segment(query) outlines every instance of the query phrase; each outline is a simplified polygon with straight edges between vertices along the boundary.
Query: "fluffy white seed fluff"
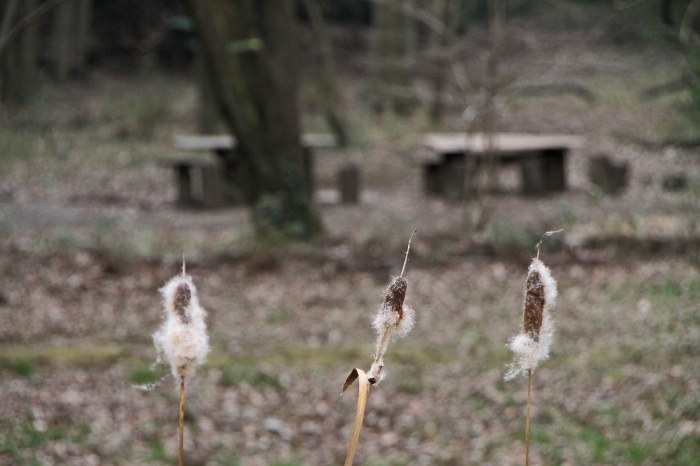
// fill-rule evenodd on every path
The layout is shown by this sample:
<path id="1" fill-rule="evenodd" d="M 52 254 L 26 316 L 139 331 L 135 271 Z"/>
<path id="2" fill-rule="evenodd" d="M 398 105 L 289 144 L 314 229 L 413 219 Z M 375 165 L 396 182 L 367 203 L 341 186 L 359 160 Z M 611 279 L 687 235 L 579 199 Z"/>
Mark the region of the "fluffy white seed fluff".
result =
<path id="1" fill-rule="evenodd" d="M 167 360 L 171 366 L 173 376 L 178 379 L 191 375 L 196 367 L 204 362 L 209 351 L 209 342 L 205 322 L 206 312 L 199 304 L 197 292 L 191 277 L 183 273 L 173 278 L 160 290 L 163 298 L 164 312 L 164 321 L 160 328 L 153 335 L 154 342 L 159 354 L 159 360 Z M 180 310 L 178 310 L 178 292 L 186 295 L 189 290 L 189 299 L 180 302 Z"/>
<path id="2" fill-rule="evenodd" d="M 514 352 L 514 360 L 504 379 L 509 380 L 521 373 L 525 374 L 529 370 L 534 370 L 540 363 L 548 358 L 554 334 L 554 324 L 552 316 L 557 295 L 557 284 L 550 271 L 539 259 L 534 258 L 527 273 L 529 278 L 532 274 L 538 274 L 543 287 L 544 297 L 542 324 L 538 334 L 539 338 L 536 340 L 524 331 L 510 340 L 507 346 Z M 526 289 L 526 298 L 529 291 Z"/>
<path id="3" fill-rule="evenodd" d="M 383 356 L 385 353 L 390 342 L 403 337 L 409 333 L 415 322 L 415 312 L 410 306 L 403 305 L 401 315 L 393 311 L 390 306 L 385 303 L 378 310 L 373 320 L 373 327 L 377 332 L 378 336 L 375 351 L 374 361 L 367 375 L 369 380 L 374 380 L 374 383 L 379 383 L 386 375 L 384 368 Z"/>
<path id="4" fill-rule="evenodd" d="M 529 268 L 528 273 L 535 271 L 539 273 L 544 286 L 545 298 L 545 305 L 544 309 L 545 315 L 554 310 L 555 302 L 558 295 L 557 283 L 555 279 L 552 277 L 550 269 L 543 264 L 539 259 L 534 258 Z"/>
<path id="5" fill-rule="evenodd" d="M 402 338 L 408 334 L 412 328 L 415 322 L 415 314 L 413 309 L 408 306 L 404 305 L 402 309 L 404 314 L 400 317 L 387 306 L 382 306 L 374 317 L 372 325 L 379 335 L 385 334 L 387 338 L 387 342 Z"/>

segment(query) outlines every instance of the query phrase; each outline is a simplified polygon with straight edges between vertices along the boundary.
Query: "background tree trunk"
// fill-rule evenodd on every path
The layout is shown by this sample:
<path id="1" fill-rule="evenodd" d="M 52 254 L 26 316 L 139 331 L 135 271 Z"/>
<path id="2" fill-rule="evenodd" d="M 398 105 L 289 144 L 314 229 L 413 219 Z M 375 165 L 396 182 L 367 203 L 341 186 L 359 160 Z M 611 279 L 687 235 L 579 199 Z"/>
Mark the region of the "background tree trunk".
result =
<path id="1" fill-rule="evenodd" d="M 415 52 L 414 42 L 415 36 L 413 29 L 415 25 L 415 21 L 401 11 L 402 7 L 400 2 L 396 0 L 383 0 L 374 3 L 373 25 L 374 33 L 374 57 L 373 61 L 374 87 L 373 92 L 375 101 L 373 107 L 380 112 L 388 109 L 402 115 L 408 113 L 417 103 L 409 88 L 411 77 L 410 63 L 412 59 L 411 52 Z"/>
<path id="2" fill-rule="evenodd" d="M 453 31 L 458 18 L 456 12 L 458 3 L 454 0 L 436 0 L 432 6 L 434 16 L 442 23 L 442 30 L 428 29 L 429 37 L 428 41 L 430 54 L 433 64 L 431 68 L 431 100 L 429 112 L 429 119 L 436 124 L 441 122 L 444 110 L 444 93 L 450 73 L 449 69 L 451 65 L 448 48 L 453 45 Z"/>
<path id="3" fill-rule="evenodd" d="M 63 82 L 67 79 L 71 69 L 71 54 L 73 43 L 73 39 L 72 18 L 74 14 L 74 0 L 67 0 L 57 6 L 54 13 L 53 34 L 52 41 L 54 49 L 54 71 L 56 79 Z"/>
<path id="4" fill-rule="evenodd" d="M 211 77 L 207 67 L 203 51 L 200 46 L 196 51 L 195 62 L 195 74 L 197 82 L 198 94 L 198 116 L 197 120 L 198 132 L 201 134 L 215 134 L 218 130 L 221 118 L 213 86 L 211 82 Z"/>
<path id="5" fill-rule="evenodd" d="M 324 19 L 320 0 L 305 0 L 304 4 L 307 9 L 314 36 L 318 45 L 320 57 L 320 71 L 318 79 L 318 91 L 321 108 L 327 124 L 335 136 L 340 146 L 347 146 L 348 142 L 347 126 L 339 109 L 341 97 L 335 73 L 331 39 Z"/>
<path id="6" fill-rule="evenodd" d="M 75 71 L 82 73 L 85 69 L 87 62 L 88 48 L 90 39 L 92 19 L 92 0 L 77 0 L 77 4 L 75 8 L 76 17 L 75 22 L 75 32 L 74 47 L 73 66 Z"/>
<path id="7" fill-rule="evenodd" d="M 14 71 L 14 61 L 16 57 L 16 52 L 14 44 L 9 44 L 0 52 L 0 82 L 2 85 L 2 100 L 5 104 L 11 101 L 19 80 L 17 75 Z M 0 24 L 0 39 L 3 43 L 9 35 L 11 29 L 17 15 L 18 7 L 19 3 L 18 0 L 6 0 L 2 5 L 2 11 L 3 15 Z"/>
<path id="8" fill-rule="evenodd" d="M 54 16 L 52 42 L 54 48 L 53 63 L 55 77 L 60 81 L 64 81 L 73 73 L 79 73 L 84 70 L 92 15 L 92 0 L 65 0 L 56 6 Z"/>
<path id="9" fill-rule="evenodd" d="M 672 26 L 675 24 L 674 20 L 672 2 L 672 0 L 661 0 L 661 17 L 663 25 Z"/>
<path id="10" fill-rule="evenodd" d="M 498 165 L 493 148 L 493 139 L 499 128 L 499 118 L 496 99 L 501 90 L 501 86 L 499 82 L 499 67 L 501 56 L 501 50 L 503 27 L 505 15 L 505 6 L 502 0 L 489 0 L 488 6 L 489 10 L 489 51 L 486 74 L 486 98 L 482 113 L 482 132 L 486 135 L 487 141 L 485 153 L 485 166 L 487 190 L 495 193 L 498 189 Z"/>
<path id="11" fill-rule="evenodd" d="M 296 28 L 293 2 L 279 0 L 190 0 L 189 3 L 221 113 L 227 125 L 238 141 L 236 153 L 241 162 L 229 164 L 245 172 L 251 182 L 249 197 L 254 207 L 254 220 L 258 234 L 280 233 L 288 237 L 309 238 L 320 230 L 320 222 L 313 208 L 309 187 L 312 181 L 306 166 L 307 160 L 300 142 L 300 124 L 297 98 L 298 90 L 296 51 Z"/>
<path id="12" fill-rule="evenodd" d="M 3 19 L 0 28 L 0 43 L 6 44 L 0 52 L 0 68 L 1 72 L 0 83 L 1 90 L 0 95 L 3 103 L 20 104 L 29 99 L 33 90 L 36 86 L 38 81 L 38 57 L 39 45 L 38 26 L 35 22 L 10 37 L 10 31 L 16 26 L 18 22 L 32 13 L 38 5 L 38 0 L 25 0 L 21 1 L 9 0 L 2 5 Z"/>

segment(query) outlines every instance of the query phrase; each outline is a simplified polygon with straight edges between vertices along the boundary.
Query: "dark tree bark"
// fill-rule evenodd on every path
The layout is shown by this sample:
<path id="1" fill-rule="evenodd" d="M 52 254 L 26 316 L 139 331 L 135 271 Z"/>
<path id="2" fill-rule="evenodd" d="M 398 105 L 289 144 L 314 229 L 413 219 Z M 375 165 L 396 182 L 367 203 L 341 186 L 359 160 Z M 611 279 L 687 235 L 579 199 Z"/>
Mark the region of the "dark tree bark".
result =
<path id="1" fill-rule="evenodd" d="M 664 25 L 670 26 L 674 26 L 674 21 L 672 4 L 672 0 L 661 0 L 661 18 Z"/>
<path id="2" fill-rule="evenodd" d="M 434 64 L 431 76 L 431 100 L 429 112 L 429 116 L 431 121 L 436 124 L 441 122 L 444 111 L 443 95 L 448 81 L 450 62 L 448 49 L 454 40 L 453 33 L 458 18 L 457 11 L 458 2 L 451 0 L 438 0 L 432 3 L 434 17 L 439 19 L 443 29 L 430 29 L 428 42 L 430 51 L 433 55 L 431 60 Z"/>
<path id="3" fill-rule="evenodd" d="M 308 238 L 320 231 L 320 222 L 313 208 L 309 187 L 311 180 L 305 167 L 306 159 L 300 140 L 300 124 L 297 98 L 298 88 L 294 2 L 283 0 L 190 0 L 189 3 L 220 111 L 228 127 L 238 140 L 236 156 L 240 158 L 240 164 L 231 163 L 244 171 L 251 183 L 250 200 L 254 208 L 254 219 L 257 232 L 262 235 L 281 234 L 287 237 Z"/>
<path id="4" fill-rule="evenodd" d="M 211 77 L 208 71 L 203 54 L 201 50 L 197 50 L 195 61 L 195 73 L 197 81 L 198 95 L 198 132 L 201 134 L 214 134 L 222 130 L 218 130 L 221 119 L 217 104 L 216 97 L 211 81 Z"/>
<path id="5" fill-rule="evenodd" d="M 39 0 L 26 0 L 22 1 L 11 0 L 4 2 L 2 23 L 0 27 L 0 42 L 2 46 L 0 50 L 0 99 L 3 103 L 16 104 L 22 104 L 30 97 L 38 81 L 38 53 L 39 49 L 38 32 L 38 26 L 34 23 L 30 23 L 26 28 L 16 29 L 19 23 L 30 16 L 36 9 Z"/>
<path id="6" fill-rule="evenodd" d="M 73 47 L 73 28 L 72 19 L 75 14 L 73 1 L 64 1 L 56 7 L 53 25 L 53 34 L 52 41 L 54 49 L 54 70 L 55 76 L 59 81 L 63 81 L 67 79 L 72 67 L 71 58 Z"/>
<path id="7" fill-rule="evenodd" d="M 4 103 L 12 101 L 13 96 L 16 92 L 16 88 L 18 81 L 16 74 L 13 73 L 14 63 L 17 54 L 14 47 L 6 46 L 0 54 L 0 81 L 2 93 L 1 96 Z M 3 15 L 0 24 L 0 40 L 4 43 L 16 18 L 19 3 L 18 0 L 7 0 L 2 6 L 2 11 Z"/>
<path id="8" fill-rule="evenodd" d="M 71 74 L 82 72 L 85 68 L 88 38 L 90 34 L 90 27 L 92 16 L 92 0 L 66 0 L 57 4 L 54 11 L 52 38 L 53 52 L 53 65 L 55 77 L 60 81 L 66 80 Z"/>
<path id="9" fill-rule="evenodd" d="M 414 35 L 415 21 L 401 10 L 402 4 L 397 0 L 383 0 L 373 3 L 373 27 L 374 31 L 373 58 L 373 88 L 374 99 L 373 106 L 380 113 L 385 110 L 389 110 L 401 115 L 409 113 L 417 104 L 417 100 L 410 90 L 411 78 L 411 64 L 415 57 L 410 54 L 415 51 L 412 42 Z"/>
<path id="10" fill-rule="evenodd" d="M 307 9 L 314 35 L 320 50 L 320 72 L 318 78 L 318 90 L 321 109 L 328 125 L 335 136 L 340 146 L 347 146 L 349 142 L 344 118 L 339 110 L 341 97 L 335 73 L 331 41 L 322 12 L 321 0 L 305 0 L 304 4 Z"/>

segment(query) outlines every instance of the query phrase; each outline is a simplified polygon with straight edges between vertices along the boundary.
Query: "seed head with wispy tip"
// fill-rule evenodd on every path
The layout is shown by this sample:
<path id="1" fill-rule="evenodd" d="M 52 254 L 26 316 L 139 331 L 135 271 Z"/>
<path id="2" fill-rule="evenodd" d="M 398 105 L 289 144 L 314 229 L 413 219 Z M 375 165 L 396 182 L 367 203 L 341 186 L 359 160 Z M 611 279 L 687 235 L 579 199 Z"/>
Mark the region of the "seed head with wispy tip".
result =
<path id="1" fill-rule="evenodd" d="M 384 302 L 375 315 L 373 325 L 378 335 L 375 351 L 375 359 L 368 373 L 368 378 L 372 384 L 377 383 L 387 374 L 383 369 L 384 365 L 383 358 L 389 342 L 402 337 L 409 333 L 415 323 L 415 314 L 412 308 L 404 305 L 408 284 L 407 280 L 403 276 L 399 276 L 392 279 L 385 296 Z"/>
<path id="2" fill-rule="evenodd" d="M 160 290 L 163 298 L 164 310 L 164 321 L 160 328 L 153 335 L 154 342 L 159 354 L 159 359 L 165 359 L 169 362 L 174 377 L 179 379 L 191 375 L 196 367 L 204 362 L 209 351 L 209 342 L 205 322 L 206 312 L 199 304 L 197 292 L 191 277 L 185 274 L 184 269 L 182 274 L 173 278 Z"/>
<path id="3" fill-rule="evenodd" d="M 539 259 L 535 258 L 530 265 L 526 281 L 526 289 L 524 303 L 522 333 L 511 339 L 508 346 L 516 355 L 509 371 L 506 375 L 506 380 L 512 379 L 519 373 L 525 373 L 529 370 L 534 370 L 538 364 L 548 358 L 554 332 L 554 326 L 552 316 L 557 295 L 557 284 L 550 271 Z"/>

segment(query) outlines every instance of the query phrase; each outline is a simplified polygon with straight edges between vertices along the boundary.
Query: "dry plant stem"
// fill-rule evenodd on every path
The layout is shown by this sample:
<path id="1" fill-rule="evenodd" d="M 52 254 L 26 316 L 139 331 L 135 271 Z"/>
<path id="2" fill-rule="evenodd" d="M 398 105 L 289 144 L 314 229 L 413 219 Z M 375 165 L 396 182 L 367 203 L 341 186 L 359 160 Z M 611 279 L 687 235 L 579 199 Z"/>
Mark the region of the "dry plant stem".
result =
<path id="1" fill-rule="evenodd" d="M 184 417 L 185 387 L 185 377 L 181 377 L 180 394 L 179 417 L 179 466 L 184 466 Z"/>
<path id="2" fill-rule="evenodd" d="M 402 269 L 400 275 L 402 277 L 403 277 L 408 258 L 408 255 L 410 250 L 411 242 L 413 238 L 417 232 L 417 230 L 414 230 L 414 231 L 409 239 L 407 249 L 405 254 L 405 258 Z"/>
<path id="3" fill-rule="evenodd" d="M 354 368 L 346 379 L 342 389 L 341 394 L 357 379 L 359 384 L 358 403 L 353 430 L 344 466 L 351 466 L 358 443 L 370 388 L 374 384 L 379 382 L 382 377 L 383 362 L 382 358 L 390 341 L 403 336 L 411 329 L 414 321 L 414 314 L 412 309 L 404 306 L 407 288 L 407 281 L 403 276 L 407 262 L 411 241 L 417 230 L 415 230 L 409 240 L 401 275 L 392 279 L 389 286 L 383 303 L 374 319 L 373 326 L 377 331 L 379 335 L 374 357 L 374 361 L 369 371 L 369 375 L 359 368 Z"/>
<path id="4" fill-rule="evenodd" d="M 549 231 L 543 234 L 540 240 L 537 244 L 536 247 L 537 251 L 537 255 L 536 258 L 539 259 L 540 253 L 540 248 L 542 244 L 542 243 L 547 237 L 564 231 L 563 229 L 558 229 L 560 230 L 553 231 Z"/>
<path id="5" fill-rule="evenodd" d="M 354 425 L 352 434 L 345 462 L 345 466 L 352 466 L 355 453 L 358 443 L 364 417 L 369 391 L 371 386 L 365 372 L 360 369 L 355 369 L 358 379 L 359 388 L 358 397 L 358 402 Z M 352 373 L 350 377 L 354 376 Z M 346 381 L 346 388 L 348 384 Z"/>
<path id="6" fill-rule="evenodd" d="M 532 371 L 528 369 L 528 386 L 527 397 L 526 420 L 526 441 L 525 464 L 527 466 L 529 466 L 529 442 L 530 420 L 530 412 L 531 390 L 531 385 Z"/>
<path id="7" fill-rule="evenodd" d="M 380 359 L 382 359 L 386 348 L 389 342 L 390 336 L 385 332 L 380 338 L 377 343 L 377 347 L 372 364 L 372 366 L 379 363 Z M 372 385 L 378 380 L 373 378 L 371 381 Z"/>

